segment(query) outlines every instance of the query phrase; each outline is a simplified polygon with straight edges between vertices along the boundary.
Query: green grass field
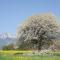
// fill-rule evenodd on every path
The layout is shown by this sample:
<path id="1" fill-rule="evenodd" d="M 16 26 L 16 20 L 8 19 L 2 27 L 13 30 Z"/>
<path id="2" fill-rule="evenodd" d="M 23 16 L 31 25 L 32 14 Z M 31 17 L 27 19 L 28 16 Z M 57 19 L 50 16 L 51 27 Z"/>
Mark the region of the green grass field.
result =
<path id="1" fill-rule="evenodd" d="M 60 60 L 60 57 L 56 56 L 0 56 L 0 60 Z"/>
<path id="2" fill-rule="evenodd" d="M 30 55 L 32 56 L 28 55 L 24 55 L 20 54 L 15 55 L 15 53 L 31 53 L 33 51 L 0 51 L 0 60 L 60 60 L 60 53 L 58 53 L 52 56 L 50 55 Z"/>

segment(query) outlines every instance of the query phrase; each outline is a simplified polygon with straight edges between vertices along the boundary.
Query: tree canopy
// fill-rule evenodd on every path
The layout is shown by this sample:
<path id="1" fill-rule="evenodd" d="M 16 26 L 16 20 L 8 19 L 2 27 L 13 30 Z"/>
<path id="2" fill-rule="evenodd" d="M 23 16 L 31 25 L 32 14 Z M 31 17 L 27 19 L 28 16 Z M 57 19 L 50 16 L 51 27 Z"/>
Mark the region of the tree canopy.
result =
<path id="1" fill-rule="evenodd" d="M 57 19 L 54 15 L 50 13 L 45 13 L 47 14 L 35 15 L 34 15 L 28 18 L 25 22 L 26 23 L 24 23 L 20 26 L 18 27 L 17 31 L 17 35 L 18 43 L 16 43 L 20 46 L 22 44 L 24 43 L 22 42 L 26 42 L 30 44 L 32 49 L 33 46 L 33 50 L 35 48 L 39 50 L 40 50 L 44 47 L 45 48 L 49 48 L 49 46 L 53 44 L 53 40 L 58 38 L 58 34 L 60 31 L 60 27 L 58 26 L 60 26 L 57 21 Z M 28 44 L 27 47 L 29 48 Z"/>

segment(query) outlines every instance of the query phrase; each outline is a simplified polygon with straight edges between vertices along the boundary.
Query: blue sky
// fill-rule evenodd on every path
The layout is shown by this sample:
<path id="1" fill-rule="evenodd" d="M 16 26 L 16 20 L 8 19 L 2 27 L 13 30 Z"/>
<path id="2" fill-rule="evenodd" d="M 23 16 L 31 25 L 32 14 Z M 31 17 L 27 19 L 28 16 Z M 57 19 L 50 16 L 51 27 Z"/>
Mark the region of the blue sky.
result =
<path id="1" fill-rule="evenodd" d="M 19 25 L 23 23 L 22 22 L 26 20 L 26 18 L 32 15 L 40 13 L 52 12 L 53 13 L 60 19 L 60 0 L 0 0 L 0 33 L 8 32 L 14 34 L 16 33 L 16 30 Z"/>

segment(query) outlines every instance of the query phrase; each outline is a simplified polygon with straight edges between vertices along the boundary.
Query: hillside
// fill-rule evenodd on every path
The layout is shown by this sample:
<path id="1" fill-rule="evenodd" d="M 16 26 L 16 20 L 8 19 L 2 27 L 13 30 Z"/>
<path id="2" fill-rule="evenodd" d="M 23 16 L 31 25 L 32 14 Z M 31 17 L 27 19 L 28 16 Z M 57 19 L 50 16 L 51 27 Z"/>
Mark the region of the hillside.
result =
<path id="1" fill-rule="evenodd" d="M 0 49 L 2 49 L 2 47 L 11 43 L 17 42 L 16 41 L 16 37 L 11 34 L 5 33 L 1 33 L 0 36 Z"/>

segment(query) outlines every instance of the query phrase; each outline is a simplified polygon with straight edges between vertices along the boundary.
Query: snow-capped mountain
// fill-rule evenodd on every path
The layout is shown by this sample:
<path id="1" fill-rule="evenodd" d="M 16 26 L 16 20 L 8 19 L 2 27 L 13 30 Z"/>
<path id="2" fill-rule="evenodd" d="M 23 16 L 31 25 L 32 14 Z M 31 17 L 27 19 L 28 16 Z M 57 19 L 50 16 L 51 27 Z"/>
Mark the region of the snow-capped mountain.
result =
<path id="1" fill-rule="evenodd" d="M 11 43 L 15 43 L 16 41 L 16 36 L 13 35 L 8 33 L 0 33 L 0 49 L 2 49 L 2 47 Z"/>
<path id="2" fill-rule="evenodd" d="M 12 38 L 15 38 L 15 36 L 11 34 L 7 33 L 1 33 L 0 35 L 0 39 Z"/>

